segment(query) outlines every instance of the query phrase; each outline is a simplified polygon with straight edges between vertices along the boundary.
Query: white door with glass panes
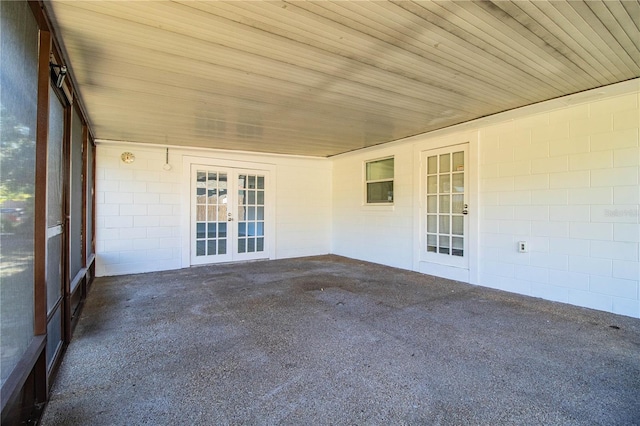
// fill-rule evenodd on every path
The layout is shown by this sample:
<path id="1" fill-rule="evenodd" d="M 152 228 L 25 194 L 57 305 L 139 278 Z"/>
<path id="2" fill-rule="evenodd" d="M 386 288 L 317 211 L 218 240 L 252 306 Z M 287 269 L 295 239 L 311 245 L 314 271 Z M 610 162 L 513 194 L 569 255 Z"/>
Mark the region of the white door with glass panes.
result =
<path id="1" fill-rule="evenodd" d="M 469 265 L 469 250 L 468 235 L 469 225 L 468 214 L 469 210 L 468 199 L 468 172 L 466 166 L 468 162 L 468 145 L 465 144 L 428 151 L 422 153 L 423 204 L 421 226 L 421 261 L 468 269 Z"/>
<path id="2" fill-rule="evenodd" d="M 265 194 L 269 172 L 263 171 L 192 165 L 191 176 L 191 264 L 200 264 L 268 258 L 268 242 L 266 232 Z"/>

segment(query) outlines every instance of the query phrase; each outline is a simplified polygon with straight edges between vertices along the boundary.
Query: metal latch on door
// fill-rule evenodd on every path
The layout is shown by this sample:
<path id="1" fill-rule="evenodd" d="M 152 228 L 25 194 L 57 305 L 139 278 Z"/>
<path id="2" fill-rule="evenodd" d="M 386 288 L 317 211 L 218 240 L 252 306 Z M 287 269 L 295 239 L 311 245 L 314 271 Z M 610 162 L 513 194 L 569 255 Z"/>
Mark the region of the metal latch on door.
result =
<path id="1" fill-rule="evenodd" d="M 462 211 L 462 214 L 467 215 L 468 213 L 468 204 L 464 204 L 464 207 Z"/>
<path id="2" fill-rule="evenodd" d="M 233 221 L 232 214 L 233 213 L 229 212 L 227 213 L 228 219 L 226 220 L 230 221 Z"/>

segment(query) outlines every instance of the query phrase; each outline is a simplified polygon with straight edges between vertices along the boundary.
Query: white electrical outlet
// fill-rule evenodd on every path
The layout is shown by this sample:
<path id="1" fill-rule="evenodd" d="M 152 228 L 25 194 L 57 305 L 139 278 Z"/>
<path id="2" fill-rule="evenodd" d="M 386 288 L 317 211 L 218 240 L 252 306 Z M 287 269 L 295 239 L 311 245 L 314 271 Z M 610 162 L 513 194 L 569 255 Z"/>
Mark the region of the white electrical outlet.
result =
<path id="1" fill-rule="evenodd" d="M 529 252 L 528 251 L 528 246 L 526 241 L 519 241 L 518 244 L 518 252 L 523 253 Z"/>

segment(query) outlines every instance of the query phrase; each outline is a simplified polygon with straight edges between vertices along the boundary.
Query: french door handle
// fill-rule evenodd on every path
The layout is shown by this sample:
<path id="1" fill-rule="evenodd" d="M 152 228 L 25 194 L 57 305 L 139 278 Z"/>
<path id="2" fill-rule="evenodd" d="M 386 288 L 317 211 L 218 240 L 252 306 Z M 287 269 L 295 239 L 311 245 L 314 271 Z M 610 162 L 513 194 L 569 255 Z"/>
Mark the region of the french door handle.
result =
<path id="1" fill-rule="evenodd" d="M 464 209 L 463 207 L 462 213 L 463 215 L 467 215 L 468 213 L 468 204 L 464 204 Z"/>

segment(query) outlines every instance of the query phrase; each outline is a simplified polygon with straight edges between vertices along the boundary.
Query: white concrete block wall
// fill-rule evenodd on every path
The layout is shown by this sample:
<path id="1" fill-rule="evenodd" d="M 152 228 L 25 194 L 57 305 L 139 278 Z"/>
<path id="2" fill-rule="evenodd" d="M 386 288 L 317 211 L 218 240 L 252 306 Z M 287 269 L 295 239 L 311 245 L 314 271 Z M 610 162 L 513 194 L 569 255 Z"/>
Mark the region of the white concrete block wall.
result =
<path id="1" fill-rule="evenodd" d="M 333 172 L 333 253 L 412 270 L 412 261 L 418 254 L 411 243 L 419 210 L 414 191 L 418 176 L 414 176 L 415 146 L 423 147 L 442 136 L 452 140 L 474 130 L 478 136 L 479 212 L 478 283 L 484 286 L 640 318 L 639 257 L 640 224 L 639 219 L 640 175 L 639 125 L 640 117 L 638 84 L 628 84 L 622 92 L 594 102 L 588 92 L 583 103 L 575 97 L 526 108 L 409 140 L 335 157 Z M 394 154 L 396 161 L 396 207 L 384 210 L 367 209 L 362 202 L 363 184 L 362 165 L 364 161 Z M 518 253 L 518 241 L 527 241 L 528 253 Z"/>
<path id="2" fill-rule="evenodd" d="M 170 149 L 171 171 L 163 171 L 165 149 L 133 144 L 99 144 L 97 154 L 97 275 L 109 275 L 180 268 L 183 256 L 182 155 L 273 164 L 277 173 L 275 258 L 332 253 L 406 269 L 414 269 L 418 252 L 414 245 L 419 202 L 417 198 L 416 153 L 444 135 L 452 140 L 472 132 L 477 136 L 478 205 L 474 214 L 478 214 L 477 276 L 471 278 L 481 285 L 640 318 L 640 237 L 639 206 L 640 200 L 639 87 L 627 84 L 624 93 L 598 100 L 557 100 L 411 139 L 325 159 L 307 159 L 281 156 L 180 149 Z M 364 206 L 363 162 L 389 156 L 395 157 L 394 207 Z M 120 161 L 122 151 L 133 151 L 137 157 L 134 163 L 127 166 Z M 527 241 L 528 253 L 517 253 L 517 241 Z"/>
<path id="3" fill-rule="evenodd" d="M 511 120 L 480 129 L 481 170 L 480 199 L 482 203 L 480 257 L 480 284 L 492 287 L 640 318 L 638 237 L 640 230 L 638 219 L 639 170 L 638 92 L 568 107 Z M 516 253 L 517 241 L 528 241 L 529 253 Z"/>
<path id="4" fill-rule="evenodd" d="M 412 269 L 413 251 L 413 160 L 411 144 L 396 147 L 362 151 L 338 157 L 333 162 L 333 253 L 353 258 L 406 269 Z M 364 162 L 394 155 L 394 206 L 365 206 L 364 181 Z"/>
<path id="5" fill-rule="evenodd" d="M 281 159 L 277 169 L 276 220 L 276 258 L 286 258 L 326 254 L 331 252 L 331 191 L 332 187 L 331 170 L 331 162 L 327 160 L 315 160 Z"/>
<path id="6" fill-rule="evenodd" d="M 255 154 L 221 153 L 212 151 L 169 148 L 169 161 L 172 167 L 169 171 L 164 170 L 165 148 L 123 143 L 98 143 L 96 164 L 96 275 L 103 276 L 176 269 L 183 267 L 182 260 L 184 235 L 189 232 L 185 227 L 182 204 L 184 183 L 183 156 L 212 159 L 270 164 L 275 166 L 276 193 L 274 257 L 279 258 L 324 254 L 330 253 L 331 223 L 331 162 L 327 160 Z M 130 165 L 120 161 L 121 152 L 132 151 L 137 158 Z"/>
<path id="7" fill-rule="evenodd" d="M 181 170 L 174 168 L 169 171 L 163 170 L 165 151 L 155 148 L 144 149 L 139 146 L 126 144 L 114 146 L 102 144 L 98 144 L 96 155 L 96 270 L 97 276 L 126 274 L 180 268 L 180 190 Z M 127 151 L 135 152 L 136 158 L 133 163 L 125 164 L 120 159 L 121 153 Z"/>

